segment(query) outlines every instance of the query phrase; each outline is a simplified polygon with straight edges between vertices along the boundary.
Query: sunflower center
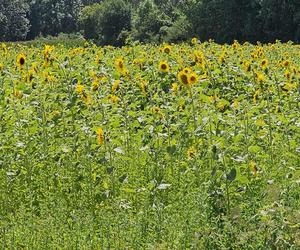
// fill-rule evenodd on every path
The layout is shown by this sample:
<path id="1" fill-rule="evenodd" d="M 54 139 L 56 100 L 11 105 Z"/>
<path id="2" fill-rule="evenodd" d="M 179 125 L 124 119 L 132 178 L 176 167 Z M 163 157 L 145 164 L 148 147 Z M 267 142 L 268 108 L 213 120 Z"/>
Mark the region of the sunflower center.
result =
<path id="1" fill-rule="evenodd" d="M 20 59 L 20 65 L 24 65 L 25 64 L 25 60 L 22 56 Z"/>

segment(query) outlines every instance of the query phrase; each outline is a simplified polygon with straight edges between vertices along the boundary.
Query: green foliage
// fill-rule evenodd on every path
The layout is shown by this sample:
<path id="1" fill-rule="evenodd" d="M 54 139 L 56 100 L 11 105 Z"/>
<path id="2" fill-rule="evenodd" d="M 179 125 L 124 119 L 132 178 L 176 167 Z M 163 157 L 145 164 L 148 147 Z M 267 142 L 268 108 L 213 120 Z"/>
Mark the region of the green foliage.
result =
<path id="1" fill-rule="evenodd" d="M 81 0 L 31 0 L 30 5 L 30 13 L 29 17 L 31 25 L 30 33 L 28 34 L 28 38 L 32 39 L 39 35 L 45 36 L 50 35 L 55 36 L 62 32 L 69 33 L 77 31 L 78 26 L 77 22 L 81 5 Z"/>
<path id="2" fill-rule="evenodd" d="M 133 36 L 134 38 L 143 42 L 157 42 L 162 39 L 163 33 L 161 33 L 161 29 L 166 26 L 168 27 L 171 26 L 171 19 L 161 11 L 155 3 L 151 0 L 146 0 L 141 2 L 137 10 L 133 19 Z"/>
<path id="3" fill-rule="evenodd" d="M 29 6 L 22 0 L 1 0 L 0 3 L 0 40 L 5 41 L 9 40 L 10 41 L 21 40 L 25 39 L 29 30 L 29 21 L 27 18 L 27 14 L 29 10 Z"/>
<path id="4" fill-rule="evenodd" d="M 60 43 L 53 47 L 42 44 L 2 44 L 0 49 L 0 249 L 240 249 L 300 249 L 300 152 L 299 81 L 300 77 L 299 46 L 280 42 L 263 46 L 247 44 L 220 45 L 213 42 L 189 43 L 156 46 L 136 44 L 120 48 L 100 47 L 88 43 L 72 49 Z M 195 82 L 186 84 L 178 76 L 178 72 L 198 78 Z M 17 58 L 23 58 L 23 65 L 15 63 Z M 170 65 L 164 72 L 161 63 Z"/>
<path id="5" fill-rule="evenodd" d="M 176 16 L 176 17 L 170 26 L 166 26 L 162 27 L 160 31 L 162 34 L 162 40 L 168 42 L 172 42 L 185 41 L 189 39 L 189 38 L 193 36 L 192 27 L 192 25 L 188 19 L 187 16 L 182 13 L 179 12 Z"/>
<path id="6" fill-rule="evenodd" d="M 92 4 L 94 5 L 89 5 L 85 7 L 81 10 L 80 18 L 79 19 L 80 27 L 83 31 L 84 35 L 85 38 L 90 39 L 97 40 L 99 37 L 98 27 L 98 23 L 99 13 L 101 12 L 101 8 L 102 8 L 100 4 Z"/>
<path id="7" fill-rule="evenodd" d="M 124 38 L 120 36 L 125 30 L 130 30 L 131 26 L 131 7 L 125 1 L 121 0 L 106 0 L 101 3 L 87 6 L 82 10 L 80 19 L 81 27 L 83 28 L 84 32 L 86 38 L 93 39 L 97 42 L 104 45 L 109 44 L 116 45 L 120 45 L 124 43 Z"/>
<path id="8" fill-rule="evenodd" d="M 266 0 L 262 1 L 261 12 L 261 18 L 263 22 L 264 37 L 266 37 L 270 40 L 280 39 L 285 41 L 290 40 L 299 40 L 300 38 L 299 34 L 300 30 L 300 1 L 294 0 L 279 1 L 273 0 Z"/>

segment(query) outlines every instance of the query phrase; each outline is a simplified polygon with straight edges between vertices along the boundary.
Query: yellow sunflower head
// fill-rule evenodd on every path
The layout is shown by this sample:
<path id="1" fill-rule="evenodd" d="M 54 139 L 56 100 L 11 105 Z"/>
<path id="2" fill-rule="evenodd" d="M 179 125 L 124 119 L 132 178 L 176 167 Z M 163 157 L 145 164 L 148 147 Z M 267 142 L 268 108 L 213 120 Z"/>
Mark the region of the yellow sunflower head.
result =
<path id="1" fill-rule="evenodd" d="M 161 61 L 159 64 L 159 71 L 163 73 L 165 73 L 169 72 L 170 68 L 168 62 L 166 61 Z"/>
<path id="2" fill-rule="evenodd" d="M 97 91 L 98 90 L 100 85 L 99 82 L 100 81 L 94 80 L 92 83 L 91 89 L 93 90 L 91 91 Z"/>
<path id="3" fill-rule="evenodd" d="M 191 85 L 192 85 L 198 82 L 198 78 L 199 79 L 196 73 L 194 72 L 193 72 L 189 74 L 188 77 L 188 84 Z"/>
<path id="4" fill-rule="evenodd" d="M 104 132 L 102 128 L 98 128 L 96 131 L 97 136 L 97 140 L 99 145 L 103 145 L 104 143 L 104 138 L 105 140 L 104 136 Z"/>
<path id="5" fill-rule="evenodd" d="M 171 52 L 171 46 L 169 45 L 165 45 L 163 48 L 163 52 L 167 54 L 170 54 Z"/>
<path id="6" fill-rule="evenodd" d="M 260 66 L 264 69 L 268 67 L 268 60 L 267 59 L 263 59 L 261 62 Z"/>
<path id="7" fill-rule="evenodd" d="M 186 73 L 186 74 L 190 74 L 192 71 L 192 69 L 187 67 L 182 70 L 182 71 Z"/>
<path id="8" fill-rule="evenodd" d="M 187 150 L 187 155 L 188 159 L 192 159 L 195 158 L 195 157 L 197 153 L 197 149 L 193 146 L 191 147 Z"/>
<path id="9" fill-rule="evenodd" d="M 119 80 L 115 80 L 112 86 L 112 93 L 114 93 L 118 90 L 121 83 L 121 81 Z"/>
<path id="10" fill-rule="evenodd" d="M 75 90 L 78 95 L 83 95 L 84 93 L 84 86 L 79 83 L 78 85 L 77 83 Z"/>
<path id="11" fill-rule="evenodd" d="M 187 86 L 189 84 L 188 79 L 188 74 L 186 72 L 182 71 L 181 70 L 178 74 L 178 79 L 183 85 Z"/>
<path id="12" fill-rule="evenodd" d="M 192 45 L 196 45 L 198 43 L 198 39 L 195 37 L 191 39 L 191 41 Z"/>
<path id="13" fill-rule="evenodd" d="M 265 77 L 263 73 L 259 72 L 256 72 L 255 74 L 257 82 L 261 83 L 265 81 Z"/>
<path id="14" fill-rule="evenodd" d="M 21 68 L 25 65 L 26 61 L 26 56 L 23 54 L 19 54 L 17 57 L 17 64 L 19 68 Z"/>
<path id="15" fill-rule="evenodd" d="M 124 60 L 121 58 L 117 58 L 115 61 L 115 65 L 117 70 L 121 72 L 123 72 L 125 69 Z"/>

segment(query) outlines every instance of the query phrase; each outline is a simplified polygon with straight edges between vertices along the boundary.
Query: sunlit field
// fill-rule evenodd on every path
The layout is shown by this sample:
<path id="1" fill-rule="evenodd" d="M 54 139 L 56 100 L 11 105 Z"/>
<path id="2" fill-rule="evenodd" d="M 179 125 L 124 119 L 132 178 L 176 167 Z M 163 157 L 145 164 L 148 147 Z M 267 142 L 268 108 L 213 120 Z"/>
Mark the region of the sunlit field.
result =
<path id="1" fill-rule="evenodd" d="M 300 46 L 288 43 L 261 45 L 244 44 L 220 45 L 211 41 L 202 43 L 194 38 L 190 43 L 153 45 L 132 44 L 121 48 L 100 47 L 87 43 L 82 47 L 68 48 L 62 45 L 51 46 L 3 44 L 0 49 L 0 248 L 7 249 L 300 249 Z"/>

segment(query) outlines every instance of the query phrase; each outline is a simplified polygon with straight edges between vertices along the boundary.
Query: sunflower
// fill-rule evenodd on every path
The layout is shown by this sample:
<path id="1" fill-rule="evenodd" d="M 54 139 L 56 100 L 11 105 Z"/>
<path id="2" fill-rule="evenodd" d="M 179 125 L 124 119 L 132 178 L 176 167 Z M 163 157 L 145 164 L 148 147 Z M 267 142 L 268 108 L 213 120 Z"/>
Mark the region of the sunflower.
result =
<path id="1" fill-rule="evenodd" d="M 182 71 L 186 73 L 186 74 L 190 74 L 192 71 L 192 69 L 191 68 L 187 68 L 187 67 L 182 70 Z"/>
<path id="2" fill-rule="evenodd" d="M 119 88 L 119 84 L 120 86 L 121 82 L 120 80 L 115 80 L 112 86 L 112 93 L 115 93 Z"/>
<path id="3" fill-rule="evenodd" d="M 120 72 L 122 72 L 126 69 L 124 64 L 124 60 L 121 58 L 117 58 L 115 61 L 115 65 L 117 70 Z"/>
<path id="4" fill-rule="evenodd" d="M 194 72 L 193 72 L 189 74 L 188 77 L 188 84 L 191 85 L 192 85 L 198 82 L 198 78 L 199 79 L 196 73 Z"/>
<path id="5" fill-rule="evenodd" d="M 195 158 L 195 157 L 197 153 L 197 151 L 195 147 L 194 146 L 190 147 L 187 151 L 187 155 L 188 159 L 192 159 Z"/>
<path id="6" fill-rule="evenodd" d="M 243 67 L 246 72 L 250 72 L 251 70 L 251 65 L 248 61 L 244 61 L 243 63 Z"/>
<path id="7" fill-rule="evenodd" d="M 264 69 L 266 69 L 268 66 L 268 60 L 267 59 L 263 59 L 261 62 L 260 66 Z"/>
<path id="8" fill-rule="evenodd" d="M 54 46 L 45 45 L 45 47 L 43 51 L 44 56 L 44 60 L 48 62 L 50 59 L 50 55 L 53 50 L 54 50 Z"/>
<path id="9" fill-rule="evenodd" d="M 91 87 L 92 91 L 97 91 L 98 90 L 100 85 L 98 81 L 96 80 L 95 80 L 92 82 L 92 86 Z"/>
<path id="10" fill-rule="evenodd" d="M 19 54 L 17 57 L 17 64 L 19 68 L 22 68 L 25 64 L 26 60 L 26 56 L 23 54 Z"/>
<path id="11" fill-rule="evenodd" d="M 7 55 L 8 52 L 7 47 L 5 43 L 2 43 L 1 45 L 2 51 L 3 49 L 3 54 L 6 55 Z"/>
<path id="12" fill-rule="evenodd" d="M 101 60 L 101 59 L 100 55 L 96 55 L 95 63 L 98 64 L 100 64 Z"/>
<path id="13" fill-rule="evenodd" d="M 162 50 L 163 50 L 164 53 L 169 54 L 171 53 L 171 46 L 169 45 L 165 45 Z"/>
<path id="14" fill-rule="evenodd" d="M 97 140 L 99 145 L 103 145 L 104 143 L 104 138 L 105 140 L 104 136 L 104 132 L 102 128 L 98 128 L 96 131 L 97 136 Z"/>
<path id="15" fill-rule="evenodd" d="M 108 99 L 113 103 L 117 103 L 119 99 L 116 95 L 111 95 L 107 97 L 109 98 Z"/>
<path id="16" fill-rule="evenodd" d="M 291 78 L 291 74 L 289 70 L 285 70 L 284 75 L 287 79 L 290 79 Z"/>
<path id="17" fill-rule="evenodd" d="M 191 43 L 192 45 L 196 45 L 198 43 L 198 39 L 195 37 L 191 39 Z"/>
<path id="18" fill-rule="evenodd" d="M 170 68 L 167 61 L 161 61 L 159 64 L 159 68 L 160 72 L 165 73 L 169 72 Z"/>
<path id="19" fill-rule="evenodd" d="M 282 63 L 283 68 L 284 67 L 288 67 L 290 65 L 290 61 L 288 60 L 284 60 Z"/>
<path id="20" fill-rule="evenodd" d="M 256 79 L 259 83 L 261 83 L 265 81 L 265 77 L 261 72 L 257 72 L 255 73 Z"/>
<path id="21" fill-rule="evenodd" d="M 249 166 L 250 170 L 253 174 L 255 177 L 257 174 L 258 170 L 256 165 L 255 162 L 251 161 L 250 160 Z"/>
<path id="22" fill-rule="evenodd" d="M 77 84 L 75 88 L 76 93 L 79 95 L 83 95 L 84 93 L 84 86 L 80 84 Z"/>
<path id="23" fill-rule="evenodd" d="M 177 83 L 174 83 L 171 85 L 171 89 L 173 93 L 176 93 L 178 91 L 178 87 Z"/>
<path id="24" fill-rule="evenodd" d="M 189 84 L 188 79 L 188 74 L 186 72 L 182 71 L 181 70 L 178 74 L 178 78 L 181 83 L 186 86 Z"/>

